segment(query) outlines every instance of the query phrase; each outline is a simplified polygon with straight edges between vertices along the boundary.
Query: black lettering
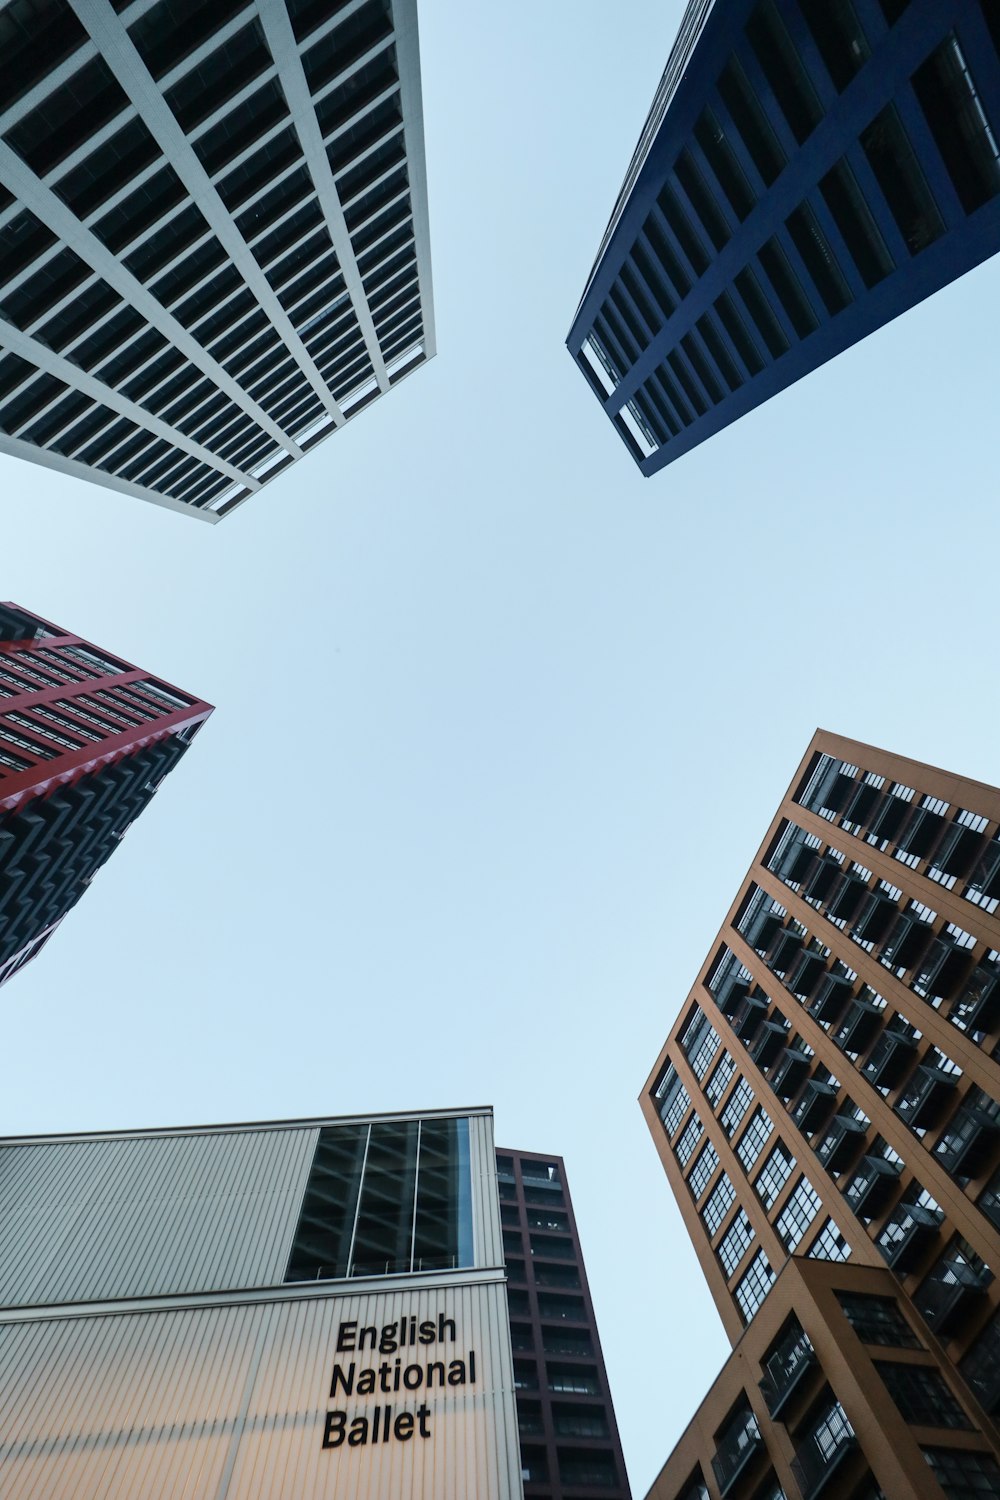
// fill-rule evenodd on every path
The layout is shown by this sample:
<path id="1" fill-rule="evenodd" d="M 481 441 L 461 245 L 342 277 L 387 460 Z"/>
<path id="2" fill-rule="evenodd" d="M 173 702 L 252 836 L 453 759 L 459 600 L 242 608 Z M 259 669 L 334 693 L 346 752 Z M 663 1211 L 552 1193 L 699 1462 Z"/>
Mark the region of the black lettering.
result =
<path id="1" fill-rule="evenodd" d="M 336 1448 L 342 1445 L 345 1438 L 346 1412 L 336 1410 L 327 1412 L 325 1419 L 322 1445 L 324 1449 Z"/>
<path id="2" fill-rule="evenodd" d="M 474 1350 L 470 1350 L 469 1359 L 469 1380 L 470 1384 L 476 1384 L 475 1360 L 476 1358 Z"/>
<path id="3" fill-rule="evenodd" d="M 336 1352 L 352 1352 L 355 1348 L 355 1337 L 357 1326 L 356 1321 L 339 1324 Z"/>
<path id="4" fill-rule="evenodd" d="M 372 1369 L 368 1369 L 361 1371 L 358 1380 L 357 1390 L 359 1395 L 366 1395 L 374 1393 L 376 1389 L 376 1372 Z"/>
<path id="5" fill-rule="evenodd" d="M 409 1364 L 403 1372 L 403 1382 L 407 1390 L 418 1389 L 423 1382 L 424 1371 L 422 1367 L 417 1364 Z"/>
<path id="6" fill-rule="evenodd" d="M 425 1321 L 420 1323 L 419 1328 L 419 1340 L 421 1344 L 430 1344 L 435 1342 L 435 1324 L 431 1321 Z"/>
<path id="7" fill-rule="evenodd" d="M 348 1368 L 348 1373 L 345 1375 L 343 1366 L 338 1362 L 334 1363 L 330 1395 L 331 1399 L 337 1397 L 338 1386 L 342 1387 L 346 1395 L 351 1395 L 353 1391 L 356 1365 L 352 1360 Z"/>
<path id="8" fill-rule="evenodd" d="M 390 1372 L 390 1367 L 387 1362 L 383 1362 L 378 1368 L 379 1380 L 379 1389 L 384 1393 L 389 1394 L 391 1391 L 391 1386 L 389 1382 Z"/>
<path id="9" fill-rule="evenodd" d="M 389 1441 L 391 1436 L 390 1421 L 392 1408 L 387 1404 L 384 1409 L 383 1441 Z"/>
<path id="10" fill-rule="evenodd" d="M 453 1386 L 458 1385 L 466 1384 L 466 1370 L 464 1361 L 460 1360 L 454 1360 L 449 1364 L 448 1371 L 448 1384 Z"/>
<path id="11" fill-rule="evenodd" d="M 444 1332 L 445 1328 L 450 1328 L 450 1341 L 455 1342 L 457 1337 L 455 1321 L 447 1317 L 440 1313 L 438 1323 L 438 1342 L 444 1342 Z"/>
<path id="12" fill-rule="evenodd" d="M 392 1323 L 382 1327 L 378 1350 L 381 1354 L 390 1354 L 395 1352 L 399 1346 L 399 1341 L 397 1337 L 397 1323 Z"/>
<path id="13" fill-rule="evenodd" d="M 430 1411 L 429 1406 L 423 1405 L 417 1409 L 416 1415 L 419 1425 L 419 1433 L 422 1438 L 427 1438 L 431 1435 L 428 1422 Z"/>
<path id="14" fill-rule="evenodd" d="M 411 1345 L 416 1342 L 416 1321 L 415 1317 L 411 1315 L 409 1321 L 409 1332 L 408 1343 Z"/>
<path id="15" fill-rule="evenodd" d="M 434 1371 L 438 1372 L 438 1382 L 442 1388 L 445 1384 L 445 1366 L 443 1362 L 430 1362 L 427 1367 L 427 1386 L 431 1387 L 433 1384 Z"/>
<path id="16" fill-rule="evenodd" d="M 361 1328 L 357 1348 L 362 1351 L 366 1346 L 366 1342 L 371 1349 L 375 1351 L 378 1331 L 373 1325 Z"/>
<path id="17" fill-rule="evenodd" d="M 409 1440 L 413 1436 L 414 1418 L 412 1414 L 404 1412 L 396 1416 L 394 1424 L 394 1435 L 396 1439 L 403 1441 Z"/>
<path id="18" fill-rule="evenodd" d="M 353 1419 L 347 1441 L 351 1447 L 366 1445 L 368 1441 L 368 1423 L 367 1418 L 360 1416 Z"/>

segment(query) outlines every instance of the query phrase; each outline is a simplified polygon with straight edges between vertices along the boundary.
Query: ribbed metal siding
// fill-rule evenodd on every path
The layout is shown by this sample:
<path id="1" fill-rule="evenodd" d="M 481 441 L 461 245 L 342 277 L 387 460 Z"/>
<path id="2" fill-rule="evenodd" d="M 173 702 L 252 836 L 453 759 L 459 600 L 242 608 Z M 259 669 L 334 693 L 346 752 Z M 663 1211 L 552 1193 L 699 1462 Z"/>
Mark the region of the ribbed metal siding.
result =
<path id="1" fill-rule="evenodd" d="M 496 1283 L 368 1296 L 308 1297 L 282 1303 L 51 1319 L 0 1325 L 0 1460 L 5 1500 L 134 1500 L 137 1495 L 163 1500 L 471 1500 L 516 1500 L 522 1493 L 504 1288 Z M 476 1349 L 477 1384 L 394 1396 L 328 1399 L 337 1329 L 345 1318 L 381 1325 L 408 1315 L 436 1320 L 440 1312 L 457 1320 L 459 1341 L 443 1347 L 454 1358 Z M 356 1448 L 322 1449 L 325 1412 L 334 1404 L 360 1414 L 388 1398 L 397 1412 L 428 1404 L 431 1436 Z M 406 1351 L 407 1361 L 424 1363 L 441 1355 L 440 1345 Z"/>
<path id="2" fill-rule="evenodd" d="M 317 1136 L 316 1129 L 287 1129 L 12 1146 L 0 1149 L 0 1306 L 49 1304 L 271 1285 L 281 1281 Z"/>
<path id="3" fill-rule="evenodd" d="M 474 1264 L 478 1267 L 488 1268 L 504 1266 L 504 1257 L 497 1182 L 493 1118 L 491 1114 L 471 1117 L 469 1121 L 470 1133 L 470 1157 L 473 1191 Z"/>

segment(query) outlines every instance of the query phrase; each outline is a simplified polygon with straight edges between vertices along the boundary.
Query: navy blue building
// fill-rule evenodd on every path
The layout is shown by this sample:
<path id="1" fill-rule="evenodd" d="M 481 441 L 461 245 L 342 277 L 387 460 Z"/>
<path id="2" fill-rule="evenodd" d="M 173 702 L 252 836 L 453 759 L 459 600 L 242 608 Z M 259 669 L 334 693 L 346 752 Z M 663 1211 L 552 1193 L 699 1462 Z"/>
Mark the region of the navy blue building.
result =
<path id="1" fill-rule="evenodd" d="M 644 474 L 652 473 L 1000 249 L 1000 0 L 691 0 L 570 332 L 567 345 Z"/>

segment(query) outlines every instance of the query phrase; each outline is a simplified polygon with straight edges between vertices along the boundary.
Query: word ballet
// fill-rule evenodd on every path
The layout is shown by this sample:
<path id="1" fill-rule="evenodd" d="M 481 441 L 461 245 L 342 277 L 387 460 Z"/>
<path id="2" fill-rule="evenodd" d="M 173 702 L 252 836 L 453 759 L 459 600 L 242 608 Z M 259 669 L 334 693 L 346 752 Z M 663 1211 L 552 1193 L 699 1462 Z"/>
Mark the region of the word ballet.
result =
<path id="1" fill-rule="evenodd" d="M 336 1354 L 360 1354 L 364 1351 L 397 1357 L 368 1365 L 355 1359 L 334 1361 L 329 1397 L 359 1397 L 474 1385 L 477 1379 L 475 1350 L 460 1358 L 405 1361 L 397 1352 L 457 1342 L 456 1321 L 441 1314 L 436 1320 L 418 1321 L 413 1315 L 382 1326 L 359 1326 L 356 1320 L 339 1324 Z M 322 1448 L 356 1447 L 431 1436 L 431 1408 L 425 1404 L 412 1411 L 398 1411 L 388 1404 L 376 1404 L 372 1410 L 352 1414 L 342 1408 L 326 1412 Z"/>

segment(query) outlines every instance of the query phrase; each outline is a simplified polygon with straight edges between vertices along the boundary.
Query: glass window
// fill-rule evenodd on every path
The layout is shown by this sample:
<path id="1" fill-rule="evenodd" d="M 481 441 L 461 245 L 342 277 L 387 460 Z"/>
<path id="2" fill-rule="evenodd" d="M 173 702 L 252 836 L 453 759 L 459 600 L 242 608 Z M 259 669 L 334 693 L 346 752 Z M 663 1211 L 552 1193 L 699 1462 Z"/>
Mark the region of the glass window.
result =
<path id="1" fill-rule="evenodd" d="M 789 1253 L 793 1253 L 822 1206 L 820 1198 L 804 1175 L 793 1190 L 776 1223 L 778 1233 Z"/>
<path id="2" fill-rule="evenodd" d="M 770 303 L 767 299 L 756 276 L 749 268 L 745 268 L 736 275 L 735 284 L 751 317 L 772 357 L 777 358 L 789 349 L 789 341 Z"/>
<path id="3" fill-rule="evenodd" d="M 852 1254 L 850 1246 L 832 1219 L 828 1218 L 808 1251 L 808 1258 L 841 1262 L 848 1260 Z"/>
<path id="4" fill-rule="evenodd" d="M 128 105 L 129 100 L 102 57 L 97 56 L 77 71 L 65 82 L 50 92 L 6 133 L 5 139 L 37 175 L 43 176 Z"/>
<path id="5" fill-rule="evenodd" d="M 0 12 L 0 100 L 5 111 L 88 39 L 87 34 L 66 0 L 11 0 Z M 44 45 L 39 45 L 39 38 L 44 38 Z"/>
<path id="6" fill-rule="evenodd" d="M 706 107 L 696 124 L 694 131 L 695 138 L 730 205 L 740 220 L 746 219 L 758 200 L 716 113 Z"/>
<path id="7" fill-rule="evenodd" d="M 719 1163 L 719 1156 L 713 1144 L 709 1141 L 702 1150 L 694 1165 L 688 1178 L 688 1185 L 691 1192 L 696 1201 L 700 1198 Z"/>
<path id="8" fill-rule="evenodd" d="M 912 84 L 965 212 L 970 213 L 1000 192 L 1000 163 L 996 138 L 975 85 L 964 54 L 955 36 L 951 34 L 931 55 L 912 77 Z"/>
<path id="9" fill-rule="evenodd" d="M 762 70 L 796 139 L 800 144 L 806 140 L 821 120 L 823 114 L 817 95 L 773 0 L 763 0 L 747 22 L 746 33 Z"/>
<path id="10" fill-rule="evenodd" d="M 736 1069 L 735 1061 L 729 1052 L 725 1051 L 712 1073 L 705 1090 L 706 1096 L 713 1106 L 717 1105 L 725 1090 L 735 1073 Z"/>
<path id="11" fill-rule="evenodd" d="M 771 186 L 785 165 L 787 157 L 742 67 L 735 58 L 731 58 L 720 77 L 718 84 L 719 93 L 765 185 Z"/>
<path id="12" fill-rule="evenodd" d="M 669 1136 L 675 1133 L 690 1103 L 690 1096 L 679 1078 L 673 1065 L 669 1065 L 655 1092 L 660 1117 Z"/>
<path id="13" fill-rule="evenodd" d="M 762 1106 L 758 1106 L 736 1147 L 737 1155 L 748 1173 L 752 1169 L 773 1129 L 773 1123 Z"/>
<path id="14" fill-rule="evenodd" d="M 971 1428 L 972 1424 L 938 1370 L 928 1366 L 875 1360 L 874 1364 L 894 1401 L 907 1422 L 922 1426 L 957 1428 Z"/>
<path id="15" fill-rule="evenodd" d="M 985 1500 L 1000 1493 L 1000 1469 L 992 1455 L 981 1451 L 934 1448 L 923 1448 L 923 1455 L 949 1500 Z"/>
<path id="16" fill-rule="evenodd" d="M 753 1090 L 746 1078 L 741 1078 L 721 1114 L 721 1122 L 728 1138 L 732 1138 L 746 1114 L 755 1097 Z"/>
<path id="17" fill-rule="evenodd" d="M 776 237 L 772 237 L 759 250 L 758 259 L 781 303 L 795 332 L 801 339 L 817 328 L 818 319 L 784 251 Z"/>
<path id="18" fill-rule="evenodd" d="M 821 181 L 819 189 L 866 286 L 871 288 L 886 277 L 894 268 L 893 260 L 858 185 L 855 175 L 843 158 Z"/>
<path id="19" fill-rule="evenodd" d="M 745 1323 L 749 1323 L 767 1295 L 776 1278 L 764 1252 L 758 1251 L 751 1263 L 749 1268 L 734 1289 L 737 1302 Z"/>
<path id="20" fill-rule="evenodd" d="M 717 1253 L 726 1278 L 730 1278 L 755 1238 L 755 1232 L 745 1211 L 741 1209 L 720 1243 Z"/>
<path id="21" fill-rule="evenodd" d="M 692 205 L 716 250 L 721 250 L 728 242 L 731 237 L 730 229 L 725 216 L 689 150 L 685 149 L 681 153 L 674 167 L 676 177 Z"/>
<path id="22" fill-rule="evenodd" d="M 703 1127 L 698 1115 L 693 1114 L 679 1139 L 675 1148 L 675 1153 L 681 1166 L 684 1167 L 690 1159 L 703 1133 Z"/>
<path id="23" fill-rule="evenodd" d="M 860 136 L 861 144 L 898 227 L 911 253 L 916 254 L 943 234 L 944 224 L 925 177 L 895 107 L 889 105 Z"/>
<path id="24" fill-rule="evenodd" d="M 903 1316 L 895 1299 L 876 1295 L 838 1291 L 836 1296 L 846 1317 L 862 1343 L 901 1348 L 922 1348 L 920 1342 Z"/>
<path id="25" fill-rule="evenodd" d="M 160 0 L 129 26 L 129 35 L 153 77 L 158 79 L 201 45 L 243 7 L 245 0 L 213 0 L 210 6 L 204 5 L 204 0 Z"/>
<path id="26" fill-rule="evenodd" d="M 805 266 L 828 312 L 832 315 L 846 307 L 853 299 L 847 282 L 827 237 L 823 231 L 813 210 L 806 204 L 802 204 L 787 218 L 786 225 L 793 243 Z"/>
<path id="27" fill-rule="evenodd" d="M 796 1160 L 779 1139 L 769 1154 L 754 1183 L 755 1190 L 768 1211 L 771 1208 L 784 1187 L 796 1165 Z"/>
<path id="28" fill-rule="evenodd" d="M 867 38 L 850 0 L 798 0 L 800 8 L 834 85 L 838 91 L 843 91 L 871 55 Z"/>
<path id="29" fill-rule="evenodd" d="M 715 1236 L 735 1200 L 735 1190 L 729 1176 L 724 1173 L 708 1198 L 701 1212 L 701 1216 L 710 1237 Z"/>
<path id="30" fill-rule="evenodd" d="M 723 293 L 715 300 L 714 307 L 724 330 L 751 377 L 759 373 L 766 367 L 758 348 L 728 293 Z"/>

